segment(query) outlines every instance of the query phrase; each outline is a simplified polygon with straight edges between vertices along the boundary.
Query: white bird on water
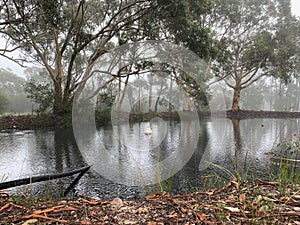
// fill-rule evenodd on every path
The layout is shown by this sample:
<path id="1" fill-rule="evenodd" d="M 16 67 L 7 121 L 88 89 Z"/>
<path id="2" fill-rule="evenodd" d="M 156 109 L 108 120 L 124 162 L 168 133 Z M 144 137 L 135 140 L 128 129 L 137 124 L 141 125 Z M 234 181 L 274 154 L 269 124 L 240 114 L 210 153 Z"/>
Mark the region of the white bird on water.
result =
<path id="1" fill-rule="evenodd" d="M 152 130 L 149 128 L 147 128 L 144 133 L 146 135 L 151 135 L 152 134 Z"/>

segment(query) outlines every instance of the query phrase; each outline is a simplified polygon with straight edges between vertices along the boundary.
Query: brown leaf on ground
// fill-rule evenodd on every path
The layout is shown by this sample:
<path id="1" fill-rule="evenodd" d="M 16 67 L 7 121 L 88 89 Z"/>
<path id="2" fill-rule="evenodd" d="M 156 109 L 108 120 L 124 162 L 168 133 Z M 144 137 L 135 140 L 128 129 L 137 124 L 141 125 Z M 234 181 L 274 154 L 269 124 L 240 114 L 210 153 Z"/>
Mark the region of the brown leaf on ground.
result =
<path id="1" fill-rule="evenodd" d="M 186 213 L 187 211 L 188 210 L 182 207 L 180 209 L 182 213 Z"/>
<path id="2" fill-rule="evenodd" d="M 206 219 L 206 215 L 203 213 L 199 214 L 201 213 L 198 213 L 196 214 L 198 218 L 202 221 L 204 221 Z"/>
<path id="3" fill-rule="evenodd" d="M 246 197 L 245 193 L 243 193 L 239 195 L 239 200 L 241 203 L 245 202 L 246 198 Z"/>
<path id="4" fill-rule="evenodd" d="M 81 223 L 83 225 L 88 225 L 93 224 L 91 222 L 86 220 L 82 220 Z"/>
<path id="5" fill-rule="evenodd" d="M 296 224 L 300 217 L 299 204 L 299 199 L 295 196 L 299 195 L 300 185 L 287 187 L 284 194 L 280 193 L 278 185 L 260 184 L 261 185 L 249 184 L 237 188 L 235 181 L 228 183 L 225 187 L 203 192 L 196 192 L 182 195 L 158 194 L 153 195 L 137 200 L 123 200 L 119 198 L 111 200 L 98 200 L 82 197 L 75 199 L 64 199 L 49 201 L 30 201 L 20 204 L 16 204 L 10 201 L 7 195 L 0 193 L 0 214 L 1 222 L 8 224 L 22 225 L 27 221 L 39 221 L 35 224 L 109 224 L 113 225 L 118 224 L 164 225 L 173 224 L 278 224 L 282 225 L 287 224 Z"/>

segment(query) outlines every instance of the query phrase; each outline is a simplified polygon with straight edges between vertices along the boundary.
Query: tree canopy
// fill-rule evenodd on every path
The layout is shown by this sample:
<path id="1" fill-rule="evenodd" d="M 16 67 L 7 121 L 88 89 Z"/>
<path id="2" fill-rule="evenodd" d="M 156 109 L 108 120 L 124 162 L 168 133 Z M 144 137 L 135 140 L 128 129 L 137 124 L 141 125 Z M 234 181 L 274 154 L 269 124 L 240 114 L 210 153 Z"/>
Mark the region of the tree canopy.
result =
<path id="1" fill-rule="evenodd" d="M 50 79 L 53 92 L 53 113 L 59 115 L 70 111 L 70 107 L 76 90 L 80 84 L 86 80 L 95 61 L 101 56 L 115 47 L 128 43 L 147 40 L 165 40 L 188 48 L 207 61 L 218 81 L 223 80 L 234 92 L 232 110 L 239 111 L 240 92 L 261 78 L 267 76 L 273 76 L 288 82 L 294 73 L 299 46 L 299 21 L 291 15 L 290 0 L 186 0 L 182 1 L 178 0 L 129 0 L 125 1 L 115 0 L 81 0 L 75 1 L 67 0 L 59 1 L 33 0 L 29 1 L 15 0 L 5 0 L 0 3 L 0 34 L 5 40 L 5 45 L 0 46 L 0 55 L 21 64 L 25 62 L 33 62 L 45 68 L 45 73 Z M 199 97 L 205 94 L 199 90 L 197 83 L 185 73 L 178 73 L 171 76 L 192 95 Z M 9 53 L 18 50 L 22 53 L 19 58 L 13 58 Z M 116 73 L 108 84 L 122 78 Z M 129 74 L 136 74 L 127 69 L 123 71 Z M 143 64 L 149 68 L 152 64 Z"/>
<path id="2" fill-rule="evenodd" d="M 224 1 L 218 0 L 215 4 L 214 11 L 209 21 L 214 28 L 214 35 L 219 41 L 217 46 L 218 52 L 217 58 L 213 63 L 212 68 L 219 80 L 224 80 L 228 87 L 232 88 L 234 92 L 232 106 L 233 111 L 239 111 L 240 94 L 241 90 L 248 87 L 253 83 L 265 76 L 269 76 L 278 77 L 287 83 L 295 73 L 296 63 L 296 56 L 300 47 L 296 45 L 299 38 L 299 21 L 291 15 L 290 1 L 286 0 L 274 0 L 270 1 L 250 0 L 243 1 L 239 0 Z"/>
<path id="3" fill-rule="evenodd" d="M 204 14 L 210 7 L 209 1 L 183 1 L 172 0 L 164 1 L 134 0 L 123 1 L 115 0 L 104 0 L 58 1 L 34 0 L 30 1 L 8 0 L 1 3 L 0 11 L 0 31 L 6 42 L 6 46 L 0 50 L 0 55 L 8 57 L 7 52 L 19 49 L 22 54 L 20 59 L 13 58 L 13 60 L 21 64 L 26 61 L 37 63 L 45 68 L 52 82 L 54 91 L 54 102 L 53 113 L 58 114 L 63 113 L 72 100 L 74 92 L 80 83 L 85 80 L 95 60 L 111 48 L 132 40 L 161 39 L 162 33 L 155 34 L 156 29 L 167 32 L 168 40 L 172 39 L 179 43 L 194 49 L 199 48 L 196 52 L 203 56 L 208 54 L 206 48 L 209 37 L 209 30 L 199 28 L 199 21 L 194 20 L 200 9 Z M 188 12 L 191 8 L 195 9 L 192 14 Z"/>

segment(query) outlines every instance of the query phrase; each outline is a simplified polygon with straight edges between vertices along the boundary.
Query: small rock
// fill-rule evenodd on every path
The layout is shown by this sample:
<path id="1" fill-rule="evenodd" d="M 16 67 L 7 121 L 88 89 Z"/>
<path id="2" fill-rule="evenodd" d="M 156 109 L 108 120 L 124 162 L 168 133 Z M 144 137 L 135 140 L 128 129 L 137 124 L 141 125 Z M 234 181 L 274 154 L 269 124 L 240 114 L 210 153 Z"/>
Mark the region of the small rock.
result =
<path id="1" fill-rule="evenodd" d="M 111 208 L 114 209 L 118 209 L 124 205 L 122 200 L 120 198 L 116 198 L 112 200 L 110 204 L 111 204 Z"/>

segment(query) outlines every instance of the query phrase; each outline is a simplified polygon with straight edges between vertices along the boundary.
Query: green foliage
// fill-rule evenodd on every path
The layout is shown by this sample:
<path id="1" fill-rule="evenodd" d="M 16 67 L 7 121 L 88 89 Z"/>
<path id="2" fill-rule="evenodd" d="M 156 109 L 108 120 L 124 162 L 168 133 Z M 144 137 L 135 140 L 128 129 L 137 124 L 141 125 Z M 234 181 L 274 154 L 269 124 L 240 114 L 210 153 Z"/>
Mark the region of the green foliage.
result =
<path id="1" fill-rule="evenodd" d="M 295 60 L 294 56 L 297 51 L 295 40 L 299 39 L 299 21 L 291 16 L 288 0 L 251 0 L 209 0 L 119 1 L 103 0 L 81 1 L 55 1 L 50 3 L 45 1 L 34 0 L 32 1 L 9 1 L 0 8 L 0 19 L 7 22 L 0 25 L 0 30 L 8 42 L 6 46 L 16 46 L 22 53 L 22 60 L 28 61 L 28 57 L 43 66 L 49 79 L 49 87 L 42 83 L 34 84 L 29 80 L 26 86 L 30 98 L 39 104 L 38 112 L 49 112 L 52 104 L 53 114 L 69 113 L 74 93 L 80 85 L 96 60 L 111 48 L 131 42 L 149 40 L 162 40 L 169 41 L 188 48 L 198 54 L 201 58 L 208 59 L 216 76 L 228 79 L 229 86 L 235 88 L 234 77 L 240 76 L 244 79 L 239 88 L 246 88 L 261 76 L 275 76 L 287 82 L 294 71 Z M 180 78 L 181 84 L 197 100 L 208 103 L 207 87 L 197 85 L 206 81 L 209 77 L 199 74 L 204 79 L 196 81 L 185 76 Z M 141 62 L 133 67 L 129 66 L 123 71 L 122 76 L 130 73 L 136 68 L 138 73 L 142 69 L 153 67 L 150 62 Z M 111 107 L 112 95 L 101 92 L 104 103 Z M 9 51 L 0 51 L 3 55 Z M 117 37 L 118 43 L 113 42 Z"/>
<path id="2" fill-rule="evenodd" d="M 193 51 L 201 57 L 206 57 L 213 54 L 212 44 L 212 40 L 210 34 L 210 28 L 204 26 L 204 16 L 208 14 L 212 9 L 213 5 L 213 1 L 207 0 L 195 0 L 191 1 L 191 0 L 180 1 L 176 0 L 167 0 L 165 1 L 158 1 L 158 8 L 157 15 L 160 20 L 165 22 L 167 28 L 174 36 L 174 41 L 179 44 L 181 43 Z"/>
<path id="3" fill-rule="evenodd" d="M 74 94 L 78 87 L 85 78 L 95 61 L 109 49 L 115 46 L 111 40 L 118 35 L 121 30 L 128 30 L 144 15 L 150 4 L 149 1 L 113 1 L 109 0 L 73 1 L 68 0 L 48 2 L 44 1 L 34 0 L 32 1 L 9 1 L 0 8 L 0 21 L 8 21 L 8 23 L 1 23 L 0 31 L 5 37 L 7 42 L 7 46 L 14 46 L 21 51 L 21 59 L 25 62 L 29 60 L 37 63 L 45 68 L 47 76 L 51 80 L 49 88 L 42 84 L 35 85 L 29 81 L 27 88 L 30 97 L 40 104 L 39 112 L 48 111 L 50 104 L 54 104 L 52 113 L 59 114 L 69 113 L 69 107 L 72 103 Z M 9 21 L 18 21 L 15 23 L 9 23 Z M 4 55 L 7 51 L 0 51 Z M 33 92 L 41 92 L 40 94 Z"/>
<path id="4" fill-rule="evenodd" d="M 210 99 L 210 93 L 208 92 L 208 88 L 205 84 L 206 76 L 202 74 L 199 71 L 199 78 L 197 81 L 187 74 L 181 74 L 180 79 L 180 84 L 185 91 L 191 97 L 199 104 L 199 108 L 204 108 L 202 107 L 208 106 L 208 102 Z"/>
<path id="5" fill-rule="evenodd" d="M 171 176 L 170 175 L 166 181 L 161 181 L 160 179 L 158 183 L 160 188 L 160 193 L 170 193 L 172 188 L 173 182 L 173 177 Z"/>
<path id="6" fill-rule="evenodd" d="M 294 133 L 291 138 L 285 140 L 277 145 L 281 150 L 279 151 L 281 152 L 276 153 L 274 158 L 279 159 L 279 163 L 274 165 L 275 167 L 275 178 L 281 185 L 283 189 L 287 184 L 294 183 L 300 183 L 300 172 L 299 167 L 300 159 L 299 161 L 300 153 L 300 135 L 296 133 Z"/>
<path id="7" fill-rule="evenodd" d="M 248 154 L 246 154 L 246 155 L 244 158 L 243 163 L 241 167 L 238 165 L 238 161 L 236 157 L 232 159 L 231 160 L 233 170 L 231 170 L 217 164 L 211 162 L 207 162 L 208 164 L 224 173 L 226 178 L 229 180 L 235 180 L 241 184 L 244 184 L 248 182 L 250 178 L 249 175 L 250 166 L 248 160 Z M 209 178 L 212 179 L 221 180 L 215 175 L 210 175 Z"/>
<path id="8" fill-rule="evenodd" d="M 23 197 L 22 196 L 14 195 L 15 196 L 10 196 L 9 199 L 9 201 L 13 202 L 13 203 L 18 205 L 22 203 L 23 201 Z"/>
<path id="9" fill-rule="evenodd" d="M 68 128 L 72 126 L 72 117 L 71 113 L 67 113 L 60 115 L 55 115 L 51 113 L 39 113 L 34 119 L 32 125 L 35 128 L 42 128 L 53 127 Z"/>
<path id="10" fill-rule="evenodd" d="M 27 76 L 27 80 L 24 85 L 24 89 L 26 93 L 28 98 L 37 106 L 35 111 L 39 114 L 45 114 L 52 113 L 56 109 L 62 113 L 57 113 L 57 117 L 63 117 L 59 119 L 65 120 L 64 116 L 65 117 L 69 117 L 68 116 L 71 112 L 72 100 L 72 95 L 69 96 L 70 100 L 64 103 L 60 96 L 56 96 L 52 83 L 53 83 L 49 77 L 47 72 L 45 69 L 37 67 L 31 67 L 27 68 L 25 72 Z M 62 115 L 66 113 L 66 116 Z"/>
<path id="11" fill-rule="evenodd" d="M 212 42 L 209 28 L 204 26 L 204 18 L 213 7 L 212 0 L 190 0 L 180 1 L 176 0 L 158 1 L 113 1 L 109 0 L 75 1 L 58 1 L 50 2 L 34 0 L 22 2 L 8 2 L 1 9 L 0 19 L 4 21 L 16 20 L 18 23 L 8 23 L 0 29 L 8 41 L 7 45 L 18 46 L 22 54 L 22 60 L 27 61 L 29 54 L 31 60 L 43 65 L 47 72 L 47 76 L 51 79 L 50 88 L 43 84 L 35 84 L 28 80 L 26 88 L 30 98 L 39 104 L 38 112 L 48 112 L 53 103 L 53 114 L 59 114 L 68 113 L 69 110 L 63 110 L 71 104 L 74 93 L 95 61 L 109 49 L 129 42 L 149 39 L 154 40 L 163 40 L 162 35 L 167 40 L 189 48 L 203 58 L 213 55 Z M 110 95 L 103 96 L 109 108 L 111 103 Z M 141 62 L 142 68 L 149 67 L 148 63 Z M 117 36 L 119 43 L 111 42 Z M 124 72 L 131 73 L 131 69 Z M 137 69 L 141 65 L 136 65 Z"/>
<path id="12" fill-rule="evenodd" d="M 218 41 L 215 46 L 217 49 L 217 55 L 216 59 L 212 64 L 212 68 L 216 76 L 225 80 L 226 85 L 235 90 L 235 104 L 233 110 L 239 108 L 239 92 L 248 87 L 260 79 L 267 76 L 272 76 L 280 79 L 285 82 L 289 82 L 295 73 L 296 65 L 296 55 L 299 50 L 299 45 L 296 44 L 299 37 L 299 21 L 291 15 L 291 11 L 289 2 L 285 0 L 270 0 L 272 1 L 248 0 L 244 1 L 240 0 L 232 0 L 226 1 L 220 0 L 216 0 L 211 22 L 214 36 Z"/>
<path id="13" fill-rule="evenodd" d="M 111 108 L 107 108 L 103 110 L 96 110 L 95 113 L 95 120 L 97 124 L 104 124 L 111 123 Z"/>
<path id="14" fill-rule="evenodd" d="M 167 180 L 163 181 L 161 178 L 161 165 L 158 163 L 156 164 L 155 173 L 155 179 L 156 183 L 154 187 L 154 190 L 157 194 L 160 190 L 160 193 L 169 193 L 171 190 L 173 182 L 173 175 L 172 177 L 169 173 Z M 160 157 L 161 157 L 160 153 L 158 152 L 156 156 L 156 162 L 158 162 L 160 161 Z"/>
<path id="15" fill-rule="evenodd" d="M 99 111 L 106 110 L 107 108 L 111 109 L 113 106 L 117 93 L 117 83 L 115 82 L 113 82 L 107 85 L 108 86 L 103 87 L 97 97 L 96 110 Z"/>
<path id="16" fill-rule="evenodd" d="M 102 104 L 103 104 L 107 107 L 111 108 L 113 105 L 115 98 L 115 96 L 108 93 L 102 93 L 104 94 L 100 94 L 97 100 L 98 100 L 99 105 Z"/>
<path id="17" fill-rule="evenodd" d="M 37 104 L 38 104 L 38 107 L 36 111 L 38 114 L 45 113 L 50 110 L 52 109 L 54 100 L 54 94 L 53 90 L 49 84 L 50 83 L 42 82 L 38 82 L 32 79 L 25 83 L 24 88 L 25 92 L 27 93 L 27 97 Z"/>
<path id="18" fill-rule="evenodd" d="M 213 7 L 213 0 L 186 0 L 182 1 L 178 0 L 165 0 L 163 1 L 151 1 L 151 11 L 143 16 L 139 24 L 140 28 L 139 29 L 122 32 L 119 39 L 120 43 L 126 43 L 130 41 L 135 41 L 148 39 L 153 40 L 166 40 L 184 46 L 188 48 L 197 54 L 202 58 L 207 58 L 214 55 L 215 53 L 213 46 L 213 40 L 211 37 L 211 29 L 205 26 L 205 18 L 211 11 Z"/>
<path id="19" fill-rule="evenodd" d="M 37 116 L 33 121 L 33 127 L 35 128 L 39 128 L 52 127 L 56 125 L 55 122 L 54 116 L 52 114 L 42 113 L 38 115 Z"/>
<path id="20" fill-rule="evenodd" d="M 237 179 L 239 177 L 237 176 L 232 172 L 228 169 L 217 164 L 210 162 L 207 161 L 205 162 L 212 166 L 220 170 L 225 173 L 228 177 L 229 180 Z"/>

